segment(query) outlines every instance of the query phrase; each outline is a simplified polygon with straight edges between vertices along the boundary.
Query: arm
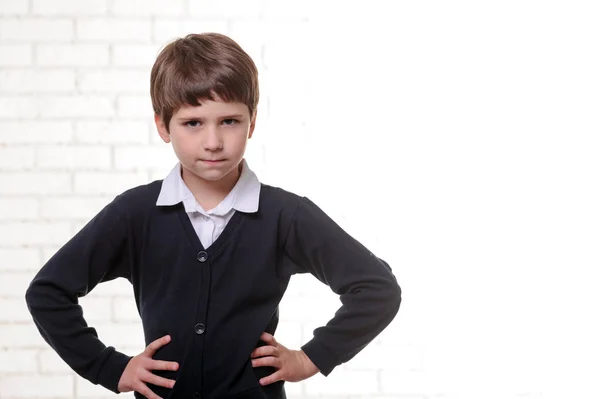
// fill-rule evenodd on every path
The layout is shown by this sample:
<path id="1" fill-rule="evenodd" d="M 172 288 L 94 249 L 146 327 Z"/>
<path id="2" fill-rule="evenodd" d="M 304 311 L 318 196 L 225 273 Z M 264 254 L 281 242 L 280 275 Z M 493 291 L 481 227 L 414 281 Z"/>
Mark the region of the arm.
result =
<path id="1" fill-rule="evenodd" d="M 88 326 L 83 317 L 82 309 L 77 299 L 87 294 L 99 283 L 121 277 L 129 278 L 132 253 L 130 246 L 128 221 L 119 207 L 119 197 L 106 207 L 66 244 L 45 264 L 32 281 L 26 292 L 26 301 L 36 326 L 45 340 L 74 371 L 95 384 L 100 384 L 114 392 L 118 392 L 117 384 L 130 358 L 111 347 L 107 347 L 100 341 L 94 328 Z"/>
<path id="2" fill-rule="evenodd" d="M 375 256 L 361 244 L 349 235 L 311 201 L 302 197 L 293 217 L 285 245 L 286 254 L 302 272 L 309 272 L 331 288 L 340 298 L 342 305 L 327 325 L 316 329 L 313 338 L 301 348 L 323 374 L 327 375 L 338 365 L 351 359 L 380 333 L 394 318 L 399 308 L 401 299 L 401 290 L 388 264 Z"/>

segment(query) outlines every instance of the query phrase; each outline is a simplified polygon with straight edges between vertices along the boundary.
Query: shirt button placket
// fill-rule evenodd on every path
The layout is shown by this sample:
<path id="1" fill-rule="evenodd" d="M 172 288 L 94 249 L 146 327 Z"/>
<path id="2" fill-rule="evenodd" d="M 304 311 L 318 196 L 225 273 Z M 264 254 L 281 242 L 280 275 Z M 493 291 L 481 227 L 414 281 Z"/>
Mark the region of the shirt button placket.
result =
<path id="1" fill-rule="evenodd" d="M 205 331 L 205 325 L 202 323 L 198 323 L 194 326 L 194 330 L 197 335 L 202 335 Z"/>
<path id="2" fill-rule="evenodd" d="M 202 263 L 206 262 L 208 259 L 208 254 L 204 251 L 200 251 L 199 253 L 198 251 L 197 257 L 198 261 Z"/>

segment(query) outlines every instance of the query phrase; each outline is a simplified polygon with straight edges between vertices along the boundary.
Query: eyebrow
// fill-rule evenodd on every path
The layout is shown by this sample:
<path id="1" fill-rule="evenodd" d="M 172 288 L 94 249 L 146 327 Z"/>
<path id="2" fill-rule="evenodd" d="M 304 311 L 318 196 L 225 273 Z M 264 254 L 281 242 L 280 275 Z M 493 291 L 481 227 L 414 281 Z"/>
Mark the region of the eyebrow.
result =
<path id="1" fill-rule="evenodd" d="M 219 119 L 232 119 L 236 118 L 239 119 L 243 119 L 245 115 L 239 114 L 235 114 L 231 115 L 228 115 L 220 116 Z M 206 119 L 202 117 L 198 117 L 191 115 L 190 116 L 186 116 L 178 117 L 177 120 L 199 120 Z"/>

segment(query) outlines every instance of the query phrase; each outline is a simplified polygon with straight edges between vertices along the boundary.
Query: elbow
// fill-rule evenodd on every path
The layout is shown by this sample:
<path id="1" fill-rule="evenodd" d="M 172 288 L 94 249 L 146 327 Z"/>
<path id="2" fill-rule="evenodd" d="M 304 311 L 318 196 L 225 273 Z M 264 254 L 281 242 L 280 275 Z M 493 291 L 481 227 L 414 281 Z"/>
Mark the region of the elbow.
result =
<path id="1" fill-rule="evenodd" d="M 39 309 L 43 301 L 41 298 L 43 298 L 43 289 L 39 283 L 34 279 L 27 288 L 25 292 L 25 301 L 29 312 L 33 315 L 36 309 Z"/>
<path id="2" fill-rule="evenodd" d="M 400 284 L 395 283 L 394 286 L 392 303 L 395 310 L 394 314 L 395 313 L 397 313 L 400 307 L 400 306 L 402 299 L 402 291 L 399 285 Z"/>
<path id="3" fill-rule="evenodd" d="M 27 305 L 27 307 L 30 313 L 32 312 L 32 309 L 36 301 L 36 297 L 38 296 L 36 286 L 32 281 L 28 287 L 25 292 L 25 301 Z"/>
<path id="4" fill-rule="evenodd" d="M 395 278 L 394 278 L 389 281 L 387 292 L 387 303 L 388 313 L 391 319 L 395 317 L 399 310 L 402 299 L 402 291 L 400 287 Z"/>

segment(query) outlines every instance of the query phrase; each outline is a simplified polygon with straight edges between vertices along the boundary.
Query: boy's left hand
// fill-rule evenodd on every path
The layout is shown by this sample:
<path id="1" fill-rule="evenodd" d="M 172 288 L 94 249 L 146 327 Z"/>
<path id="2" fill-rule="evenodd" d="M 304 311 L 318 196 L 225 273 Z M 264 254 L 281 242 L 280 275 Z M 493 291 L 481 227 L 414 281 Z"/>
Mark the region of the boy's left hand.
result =
<path id="1" fill-rule="evenodd" d="M 303 351 L 292 350 L 287 348 L 275 340 L 274 336 L 268 333 L 264 332 L 260 339 L 268 345 L 256 348 L 251 354 L 252 364 L 253 367 L 259 367 L 268 366 L 277 368 L 279 370 L 268 376 L 260 379 L 259 383 L 264 386 L 268 385 L 280 380 L 291 382 L 297 382 L 308 378 L 319 372 L 319 370 Z"/>

